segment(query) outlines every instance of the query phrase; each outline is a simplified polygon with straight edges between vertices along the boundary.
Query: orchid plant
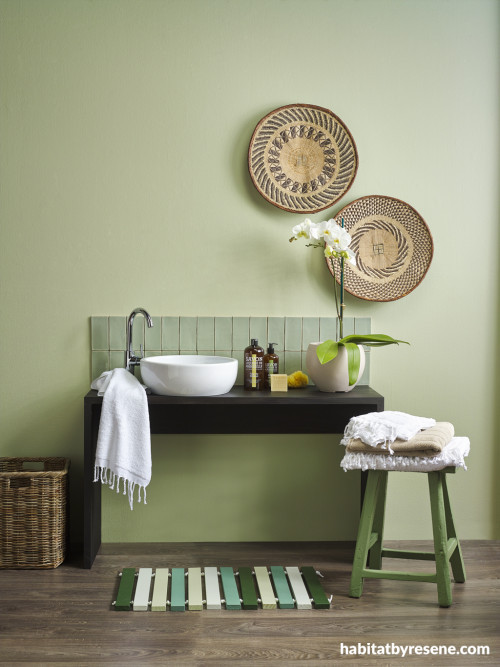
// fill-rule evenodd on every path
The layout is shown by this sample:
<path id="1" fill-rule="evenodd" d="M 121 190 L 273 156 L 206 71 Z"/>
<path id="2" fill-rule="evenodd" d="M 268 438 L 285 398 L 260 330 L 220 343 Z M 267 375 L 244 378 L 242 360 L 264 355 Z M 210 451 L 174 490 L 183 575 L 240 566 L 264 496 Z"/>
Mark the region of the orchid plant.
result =
<path id="1" fill-rule="evenodd" d="M 358 379 L 360 364 L 360 357 L 359 344 L 374 347 L 403 343 L 408 343 L 384 334 L 356 335 L 343 336 L 344 298 L 344 264 L 347 260 L 351 265 L 356 266 L 356 256 L 349 246 L 351 242 L 351 236 L 344 227 L 343 217 L 341 227 L 333 218 L 326 221 L 315 223 L 308 219 L 293 227 L 290 242 L 303 238 L 310 241 L 305 247 L 323 248 L 324 254 L 330 263 L 335 281 L 334 291 L 337 315 L 339 322 L 339 339 L 335 341 L 331 340 L 324 341 L 317 349 L 317 356 L 321 364 L 325 364 L 337 357 L 340 345 L 346 348 L 348 361 L 349 385 L 352 386 Z M 335 259 L 340 259 L 340 278 L 339 295 L 337 291 L 337 284 Z"/>

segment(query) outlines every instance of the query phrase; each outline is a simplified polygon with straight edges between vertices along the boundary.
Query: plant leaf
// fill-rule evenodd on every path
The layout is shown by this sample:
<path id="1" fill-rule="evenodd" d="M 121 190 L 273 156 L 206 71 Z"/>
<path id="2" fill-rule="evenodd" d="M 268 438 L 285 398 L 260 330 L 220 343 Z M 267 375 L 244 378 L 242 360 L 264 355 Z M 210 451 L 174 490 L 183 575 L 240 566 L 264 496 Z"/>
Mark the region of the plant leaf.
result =
<path id="1" fill-rule="evenodd" d="M 362 344 L 375 347 L 401 343 L 410 344 L 406 341 L 392 338 L 391 336 L 383 334 L 376 334 L 358 335 L 354 334 L 345 337 L 338 342 L 343 344 L 348 343 Z"/>
<path id="2" fill-rule="evenodd" d="M 357 381 L 359 373 L 360 365 L 360 352 L 359 348 L 357 344 L 353 342 L 345 342 L 339 341 L 346 349 L 348 357 L 349 386 L 352 386 Z"/>
<path id="3" fill-rule="evenodd" d="M 326 340 L 318 346 L 316 351 L 318 359 L 322 365 L 327 363 L 336 357 L 338 353 L 338 343 L 332 340 Z"/>

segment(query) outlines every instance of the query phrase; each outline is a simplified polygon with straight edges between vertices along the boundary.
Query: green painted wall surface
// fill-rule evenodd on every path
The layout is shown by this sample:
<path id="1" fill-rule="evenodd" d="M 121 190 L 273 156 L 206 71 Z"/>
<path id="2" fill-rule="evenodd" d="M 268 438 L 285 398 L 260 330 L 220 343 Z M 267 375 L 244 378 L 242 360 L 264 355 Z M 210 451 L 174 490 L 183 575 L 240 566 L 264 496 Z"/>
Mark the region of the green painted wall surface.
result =
<path id="1" fill-rule="evenodd" d="M 498 356 L 499 98 L 499 3 L 494 0 L 254 0 L 250 3 L 236 0 L 0 0 L 1 170 L 1 455 L 65 455 L 71 457 L 72 534 L 78 541 L 81 521 L 83 397 L 90 385 L 90 316 L 123 315 L 139 305 L 154 313 L 190 316 L 333 316 L 332 281 L 319 254 L 288 241 L 291 227 L 305 217 L 278 210 L 258 195 L 247 174 L 246 154 L 251 133 L 260 118 L 278 106 L 301 101 L 329 108 L 345 122 L 356 140 L 360 166 L 352 189 L 334 208 L 310 217 L 323 220 L 357 197 L 372 194 L 392 195 L 414 205 L 429 225 L 436 245 L 433 263 L 421 286 L 397 302 L 378 304 L 347 298 L 348 316 L 371 317 L 373 330 L 411 341 L 411 347 L 383 348 L 372 354 L 370 383 L 386 397 L 386 407 L 450 421 L 473 442 L 468 471 L 453 478 L 450 489 L 462 538 L 499 538 Z M 353 475 L 340 471 L 338 438 L 154 437 L 153 476 L 146 507 L 138 504 L 131 514 L 125 498 L 104 489 L 103 534 L 105 541 L 329 539 L 353 539 L 356 527 L 357 491 Z M 387 537 L 429 538 L 430 524 L 425 478 L 396 474 L 391 481 Z M 314 470 L 303 469 L 304 452 L 315 457 L 323 484 L 316 489 Z"/>

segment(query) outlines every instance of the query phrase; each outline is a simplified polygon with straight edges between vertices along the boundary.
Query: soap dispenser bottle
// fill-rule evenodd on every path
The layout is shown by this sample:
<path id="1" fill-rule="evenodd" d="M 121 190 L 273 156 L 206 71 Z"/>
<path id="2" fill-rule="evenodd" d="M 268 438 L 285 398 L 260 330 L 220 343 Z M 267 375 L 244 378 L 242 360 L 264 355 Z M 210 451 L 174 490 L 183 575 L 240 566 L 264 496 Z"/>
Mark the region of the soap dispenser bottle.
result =
<path id="1" fill-rule="evenodd" d="M 258 391 L 263 389 L 264 385 L 264 366 L 263 362 L 264 356 L 264 349 L 258 345 L 258 339 L 251 339 L 251 344 L 244 350 L 244 389 L 251 391 Z"/>
<path id="2" fill-rule="evenodd" d="M 277 343 L 269 343 L 268 345 L 267 352 L 264 356 L 264 388 L 270 390 L 271 388 L 271 383 L 270 376 L 279 373 L 279 359 L 278 355 L 274 352 L 274 347 Z"/>

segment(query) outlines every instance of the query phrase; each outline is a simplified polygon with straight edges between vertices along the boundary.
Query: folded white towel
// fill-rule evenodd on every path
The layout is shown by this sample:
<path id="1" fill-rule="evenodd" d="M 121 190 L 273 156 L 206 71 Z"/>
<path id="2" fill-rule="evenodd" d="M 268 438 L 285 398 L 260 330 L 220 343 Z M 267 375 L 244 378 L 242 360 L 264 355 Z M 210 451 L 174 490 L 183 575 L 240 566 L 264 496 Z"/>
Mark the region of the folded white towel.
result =
<path id="1" fill-rule="evenodd" d="M 340 464 L 344 471 L 353 470 L 378 470 L 420 472 L 428 472 L 445 468 L 449 466 L 460 467 L 467 469 L 464 458 L 470 453 L 470 441 L 468 437 L 454 437 L 443 449 L 440 454 L 432 457 L 426 456 L 421 457 L 413 456 L 389 456 L 385 454 L 358 452 L 346 452 Z"/>
<path id="2" fill-rule="evenodd" d="M 407 440 L 416 435 L 421 430 L 436 425 L 435 419 L 419 417 L 396 411 L 381 411 L 368 413 L 351 418 L 346 428 L 340 444 L 347 445 L 351 439 L 359 439 L 368 445 L 375 446 L 380 444 L 391 451 L 391 445 L 396 439 Z"/>
<path id="3" fill-rule="evenodd" d="M 138 501 L 141 502 L 141 488 L 146 505 L 146 487 L 151 479 L 151 441 L 148 405 L 145 389 L 131 373 L 121 367 L 104 373 L 92 383 L 91 387 L 103 395 L 103 401 L 98 436 L 94 473 L 94 482 L 100 482 L 107 484 L 118 492 L 121 479 L 123 483 L 123 495 L 128 494 L 129 503 L 132 511 L 135 487 L 138 487 Z"/>

